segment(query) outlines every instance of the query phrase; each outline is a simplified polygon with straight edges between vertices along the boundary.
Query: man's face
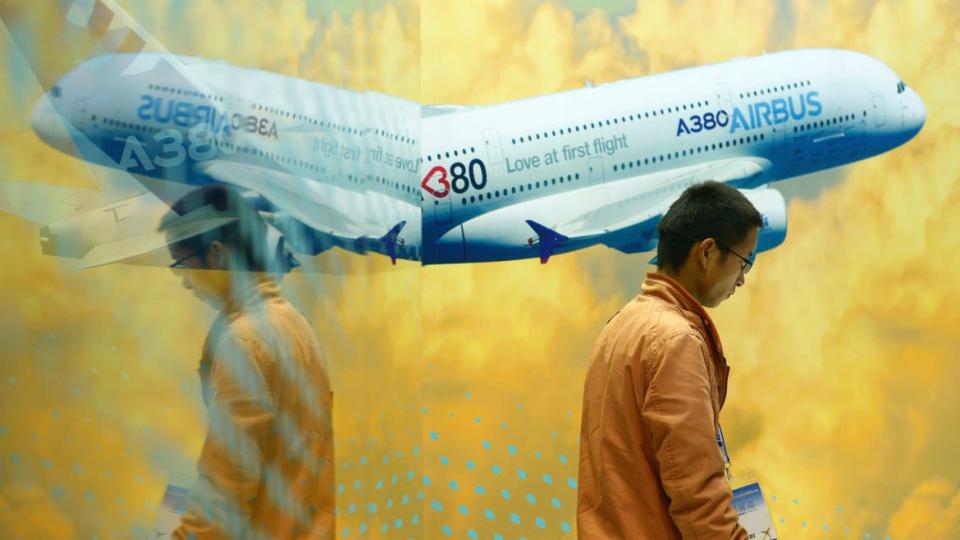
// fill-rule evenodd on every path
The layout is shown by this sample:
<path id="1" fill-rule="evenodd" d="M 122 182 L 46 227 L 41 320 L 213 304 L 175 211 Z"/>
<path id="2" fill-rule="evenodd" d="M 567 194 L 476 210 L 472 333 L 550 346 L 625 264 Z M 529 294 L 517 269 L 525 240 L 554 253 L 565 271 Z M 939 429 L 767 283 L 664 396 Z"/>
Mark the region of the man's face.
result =
<path id="1" fill-rule="evenodd" d="M 744 240 L 735 245 L 728 246 L 732 252 L 717 245 L 718 253 L 707 267 L 703 277 L 703 299 L 702 304 L 707 307 L 715 307 L 734 294 L 736 288 L 745 283 L 744 262 L 737 254 L 752 260 L 758 239 L 758 230 L 754 228 L 750 230 Z"/>
<path id="2" fill-rule="evenodd" d="M 181 278 L 183 287 L 192 291 L 200 300 L 217 309 L 222 306 L 228 295 L 227 272 L 219 269 L 219 254 L 213 246 L 205 253 L 197 252 L 188 247 L 174 245 L 169 247 L 171 256 L 175 262 L 171 267 L 174 274 Z"/>

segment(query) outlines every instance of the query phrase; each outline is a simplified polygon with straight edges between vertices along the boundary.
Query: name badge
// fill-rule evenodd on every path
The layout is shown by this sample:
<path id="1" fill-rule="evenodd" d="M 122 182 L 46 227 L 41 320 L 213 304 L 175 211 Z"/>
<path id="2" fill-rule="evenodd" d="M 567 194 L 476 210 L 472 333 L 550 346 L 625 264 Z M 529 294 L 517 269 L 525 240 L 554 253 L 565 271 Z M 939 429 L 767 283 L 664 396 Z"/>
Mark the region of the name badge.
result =
<path id="1" fill-rule="evenodd" d="M 149 538 L 149 540 L 170 538 L 168 537 L 180 524 L 180 519 L 186 508 L 187 502 L 188 489 L 170 484 L 167 484 L 161 505 L 157 513 Z"/>
<path id="2" fill-rule="evenodd" d="M 759 483 L 755 482 L 733 490 L 733 505 L 738 514 L 740 525 L 744 527 L 748 533 L 748 538 L 752 540 L 777 540 L 778 536 L 774 528 L 772 519 L 762 494 Z"/>

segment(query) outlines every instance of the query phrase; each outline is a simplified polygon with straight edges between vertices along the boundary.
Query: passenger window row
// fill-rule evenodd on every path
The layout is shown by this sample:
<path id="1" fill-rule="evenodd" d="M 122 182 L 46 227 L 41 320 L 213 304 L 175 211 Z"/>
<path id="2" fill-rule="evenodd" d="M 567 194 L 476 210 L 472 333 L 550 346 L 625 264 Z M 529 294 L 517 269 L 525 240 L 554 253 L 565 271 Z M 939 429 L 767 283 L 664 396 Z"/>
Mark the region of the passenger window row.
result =
<path id="1" fill-rule="evenodd" d="M 212 145 L 227 148 L 235 152 L 268 158 L 280 163 L 296 166 L 319 173 L 325 172 L 325 168 L 316 164 L 271 152 L 265 152 L 259 148 L 233 144 L 230 140 L 211 138 Z M 103 118 L 103 124 L 145 133 L 157 133 L 162 130 L 152 127 L 115 120 L 111 118 Z M 378 177 L 370 177 L 371 180 L 397 190 L 411 194 L 415 192 L 414 187 L 402 185 L 401 183 L 377 176 Z M 359 177 L 348 175 L 349 181 L 359 181 Z M 96 121 L 95 114 L 91 119 Z"/>
<path id="2" fill-rule="evenodd" d="M 808 79 L 807 81 L 801 81 L 778 86 L 769 87 L 751 91 L 743 92 L 739 94 L 740 99 L 743 99 L 751 97 L 756 97 L 775 93 L 797 88 L 807 87 L 811 85 L 811 83 Z"/>
<path id="3" fill-rule="evenodd" d="M 713 143 L 670 153 L 662 154 L 613 165 L 613 171 L 623 170 L 671 160 L 721 149 L 765 140 L 765 134 L 756 134 L 743 137 L 730 139 L 719 143 Z"/>
<path id="4" fill-rule="evenodd" d="M 411 186 L 403 185 L 402 183 L 378 176 L 368 176 L 367 178 L 371 181 L 384 185 L 397 190 L 409 193 L 414 193 L 415 189 Z M 352 175 L 350 179 L 353 179 Z"/>
<path id="5" fill-rule="evenodd" d="M 106 125 L 122 129 L 126 129 L 143 133 L 156 133 L 160 131 L 160 129 L 149 126 L 116 120 L 111 118 L 104 118 L 102 122 Z M 97 121 L 96 115 L 92 115 L 91 120 L 95 122 Z"/>
<path id="6" fill-rule="evenodd" d="M 463 197 L 461 200 L 462 206 L 470 203 L 513 195 L 525 192 L 524 184 L 519 186 L 514 186 L 508 189 L 496 190 L 475 196 Z M 560 184 L 573 182 L 580 179 L 580 174 L 576 173 L 571 175 L 561 176 L 541 181 L 531 182 L 526 184 L 526 190 L 530 191 Z"/>
<path id="7" fill-rule="evenodd" d="M 802 125 L 793 127 L 793 133 L 808 131 L 814 129 L 821 128 L 830 125 L 835 125 L 841 122 L 845 122 L 853 120 L 855 118 L 855 114 L 851 113 L 846 115 L 836 117 L 817 121 Z"/>
<path id="8" fill-rule="evenodd" d="M 412 138 L 393 133 L 385 130 L 378 129 L 374 129 L 374 134 L 379 136 L 383 136 L 390 139 L 412 145 L 416 145 L 416 141 Z"/>
<path id="9" fill-rule="evenodd" d="M 181 95 L 187 97 L 191 97 L 213 101 L 223 102 L 223 97 L 191 90 L 182 89 L 163 85 L 149 84 L 148 87 L 150 90 L 169 93 L 175 95 Z"/>
<path id="10" fill-rule="evenodd" d="M 276 162 L 296 166 L 316 172 L 322 172 L 326 169 L 318 165 L 294 158 L 271 152 L 265 152 L 262 150 L 254 147 L 240 146 L 233 145 L 230 141 L 224 140 L 221 144 L 228 148 L 234 149 L 241 153 L 246 153 L 272 159 Z"/>
<path id="11" fill-rule="evenodd" d="M 434 160 L 434 159 L 438 161 L 444 158 L 451 158 L 451 153 L 453 157 L 467 156 L 476 153 L 476 148 L 471 146 L 469 149 L 469 154 L 466 148 L 458 149 L 460 150 L 454 149 L 452 152 L 448 151 L 431 155 L 427 155 L 427 161 L 430 162 Z"/>
<path id="12" fill-rule="evenodd" d="M 369 128 L 357 128 L 343 125 L 305 115 L 254 103 L 252 106 L 254 110 L 277 115 L 282 117 L 299 121 L 353 135 L 362 135 L 371 132 L 378 136 L 382 136 L 390 139 L 412 145 L 417 144 L 414 139 L 384 130 L 377 128 L 373 129 Z"/>
<path id="13" fill-rule="evenodd" d="M 527 142 L 575 133 L 617 124 L 631 122 L 654 117 L 665 115 L 709 106 L 709 100 L 693 102 L 689 104 L 676 105 L 629 115 L 578 125 L 564 127 L 511 139 L 512 145 Z"/>

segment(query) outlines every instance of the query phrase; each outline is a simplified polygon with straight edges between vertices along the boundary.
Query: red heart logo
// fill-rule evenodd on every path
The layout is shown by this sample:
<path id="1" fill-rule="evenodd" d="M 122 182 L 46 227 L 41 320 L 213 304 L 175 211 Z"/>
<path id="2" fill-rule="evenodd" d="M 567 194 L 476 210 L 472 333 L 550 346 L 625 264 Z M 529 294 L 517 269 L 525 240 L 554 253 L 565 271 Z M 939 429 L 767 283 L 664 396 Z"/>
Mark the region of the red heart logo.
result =
<path id="1" fill-rule="evenodd" d="M 421 184 L 422 188 L 438 198 L 446 197 L 450 191 L 450 184 L 447 178 L 447 170 L 442 166 L 439 165 L 432 168 L 423 179 Z M 442 175 L 437 182 L 442 185 L 443 189 L 438 191 L 429 186 L 431 180 L 436 173 L 440 173 Z"/>

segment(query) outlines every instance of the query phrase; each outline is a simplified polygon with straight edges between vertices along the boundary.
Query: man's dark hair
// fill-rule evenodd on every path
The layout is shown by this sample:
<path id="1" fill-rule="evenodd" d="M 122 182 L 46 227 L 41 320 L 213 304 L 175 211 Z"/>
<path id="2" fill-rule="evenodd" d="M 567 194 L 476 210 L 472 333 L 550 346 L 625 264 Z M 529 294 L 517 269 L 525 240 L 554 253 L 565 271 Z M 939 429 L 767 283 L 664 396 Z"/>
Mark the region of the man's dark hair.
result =
<path id="1" fill-rule="evenodd" d="M 721 247 L 724 258 L 728 255 L 726 249 L 743 241 L 751 229 L 761 227 L 763 222 L 760 214 L 752 204 L 739 190 L 720 182 L 708 181 L 688 187 L 671 206 L 658 225 L 659 239 L 657 250 L 657 268 L 679 271 L 686 261 L 691 247 L 696 243 L 712 237 Z"/>
<path id="2" fill-rule="evenodd" d="M 219 216 L 237 218 L 212 230 L 178 241 L 172 245 L 191 250 L 202 256 L 206 254 L 213 242 L 218 241 L 227 246 L 235 257 L 234 263 L 241 267 L 234 269 L 262 272 L 268 269 L 270 258 L 268 253 L 267 226 L 254 205 L 243 197 L 235 189 L 220 185 L 208 185 L 192 191 L 175 202 L 171 207 L 171 212 L 166 215 L 160 225 L 161 232 L 167 228 L 178 218 L 207 206 L 212 207 Z"/>

